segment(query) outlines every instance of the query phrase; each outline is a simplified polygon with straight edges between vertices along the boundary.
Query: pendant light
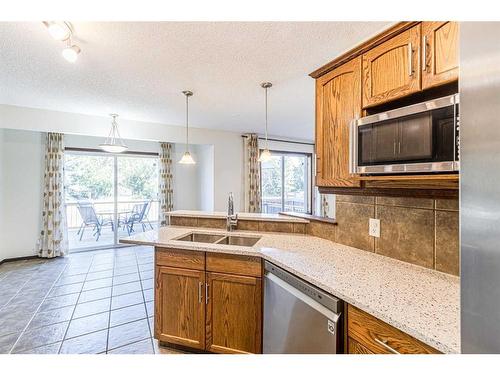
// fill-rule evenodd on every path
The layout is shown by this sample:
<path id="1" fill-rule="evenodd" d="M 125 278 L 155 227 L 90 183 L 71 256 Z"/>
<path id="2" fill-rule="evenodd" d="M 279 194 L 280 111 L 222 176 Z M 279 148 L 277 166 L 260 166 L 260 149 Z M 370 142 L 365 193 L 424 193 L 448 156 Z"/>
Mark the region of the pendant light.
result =
<path id="1" fill-rule="evenodd" d="M 260 154 L 258 161 L 261 162 L 266 162 L 270 160 L 271 158 L 271 152 L 269 151 L 268 142 L 268 90 L 271 86 L 272 88 L 272 83 L 268 82 L 261 83 L 261 87 L 265 89 L 265 145 L 264 149 Z"/>
<path id="2" fill-rule="evenodd" d="M 103 144 L 98 145 L 103 151 L 111 153 L 120 153 L 125 151 L 129 148 L 125 144 L 120 135 L 118 129 L 118 125 L 116 121 L 118 114 L 109 114 L 112 118 L 111 129 L 108 136 Z"/>
<path id="3" fill-rule="evenodd" d="M 178 162 L 181 164 L 194 164 L 196 163 L 192 157 L 189 151 L 189 118 L 189 107 L 188 103 L 189 99 L 193 94 L 193 92 L 186 90 L 187 91 L 182 91 L 186 98 L 186 148 L 184 153 L 180 161 Z"/>

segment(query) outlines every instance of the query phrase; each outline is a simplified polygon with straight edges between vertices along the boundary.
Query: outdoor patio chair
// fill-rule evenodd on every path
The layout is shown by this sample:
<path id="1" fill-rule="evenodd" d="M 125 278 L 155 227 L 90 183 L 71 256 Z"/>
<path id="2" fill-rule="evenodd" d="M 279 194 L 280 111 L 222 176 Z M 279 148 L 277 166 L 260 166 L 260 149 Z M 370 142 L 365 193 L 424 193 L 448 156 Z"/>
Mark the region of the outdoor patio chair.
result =
<path id="1" fill-rule="evenodd" d="M 147 221 L 147 213 L 149 211 L 150 201 L 147 202 L 136 204 L 133 207 L 130 215 L 126 219 L 125 223 L 124 223 L 127 230 L 129 236 L 134 230 L 134 224 L 141 224 L 144 232 L 146 227 L 145 222 L 145 217 Z M 149 225 L 152 227 L 151 222 L 150 224 L 148 220 Z"/>
<path id="2" fill-rule="evenodd" d="M 101 234 L 101 231 L 104 226 L 109 225 L 111 226 L 112 231 L 114 231 L 114 225 L 113 220 L 108 218 L 104 218 L 96 213 L 93 203 L 87 200 L 77 201 L 77 207 L 80 215 L 82 219 L 82 223 L 77 233 L 80 235 L 79 240 L 81 241 L 86 227 L 92 227 L 93 231 L 93 236 L 96 236 L 96 241 L 98 241 Z"/>

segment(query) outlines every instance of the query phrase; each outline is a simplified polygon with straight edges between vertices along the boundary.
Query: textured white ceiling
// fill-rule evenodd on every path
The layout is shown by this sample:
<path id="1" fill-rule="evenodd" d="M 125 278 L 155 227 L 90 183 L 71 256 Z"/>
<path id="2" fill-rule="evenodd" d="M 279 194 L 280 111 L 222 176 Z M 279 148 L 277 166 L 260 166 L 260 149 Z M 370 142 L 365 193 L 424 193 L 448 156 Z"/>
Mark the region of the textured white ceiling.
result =
<path id="1" fill-rule="evenodd" d="M 73 24 L 77 42 L 83 50 L 76 64 L 67 63 L 60 55 L 63 44 L 51 39 L 42 23 L 24 23 L 0 22 L 0 103 L 103 116 L 114 111 L 126 119 L 184 125 L 184 98 L 180 91 L 187 89 L 195 91 L 191 100 L 190 123 L 196 127 L 213 128 L 242 132 L 251 131 L 263 133 L 264 129 L 264 92 L 259 83 L 270 80 L 274 85 L 269 91 L 269 133 L 276 136 L 312 140 L 314 131 L 314 81 L 307 74 L 363 40 L 388 26 L 388 22 L 239 22 L 85 22 Z"/>

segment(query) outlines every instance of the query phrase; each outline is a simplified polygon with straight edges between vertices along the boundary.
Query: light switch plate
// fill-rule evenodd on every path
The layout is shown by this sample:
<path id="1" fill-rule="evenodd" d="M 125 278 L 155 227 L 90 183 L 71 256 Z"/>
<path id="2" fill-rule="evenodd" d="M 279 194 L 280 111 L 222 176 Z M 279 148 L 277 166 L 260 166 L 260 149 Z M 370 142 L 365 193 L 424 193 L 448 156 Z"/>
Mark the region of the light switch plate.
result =
<path id="1" fill-rule="evenodd" d="M 369 235 L 375 237 L 379 238 L 380 236 L 380 220 L 378 219 L 369 218 Z"/>

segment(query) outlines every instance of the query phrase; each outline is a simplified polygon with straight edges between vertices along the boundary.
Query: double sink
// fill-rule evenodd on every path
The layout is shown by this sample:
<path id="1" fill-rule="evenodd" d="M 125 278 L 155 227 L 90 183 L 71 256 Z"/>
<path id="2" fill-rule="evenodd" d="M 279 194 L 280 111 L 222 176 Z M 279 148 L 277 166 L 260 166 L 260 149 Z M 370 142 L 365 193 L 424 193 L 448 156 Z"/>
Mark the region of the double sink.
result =
<path id="1" fill-rule="evenodd" d="M 250 247 L 255 245 L 259 241 L 261 237 L 255 237 L 236 235 L 230 235 L 210 234 L 194 232 L 190 233 L 174 240 L 191 242 L 208 243 L 227 245 L 242 246 Z"/>

